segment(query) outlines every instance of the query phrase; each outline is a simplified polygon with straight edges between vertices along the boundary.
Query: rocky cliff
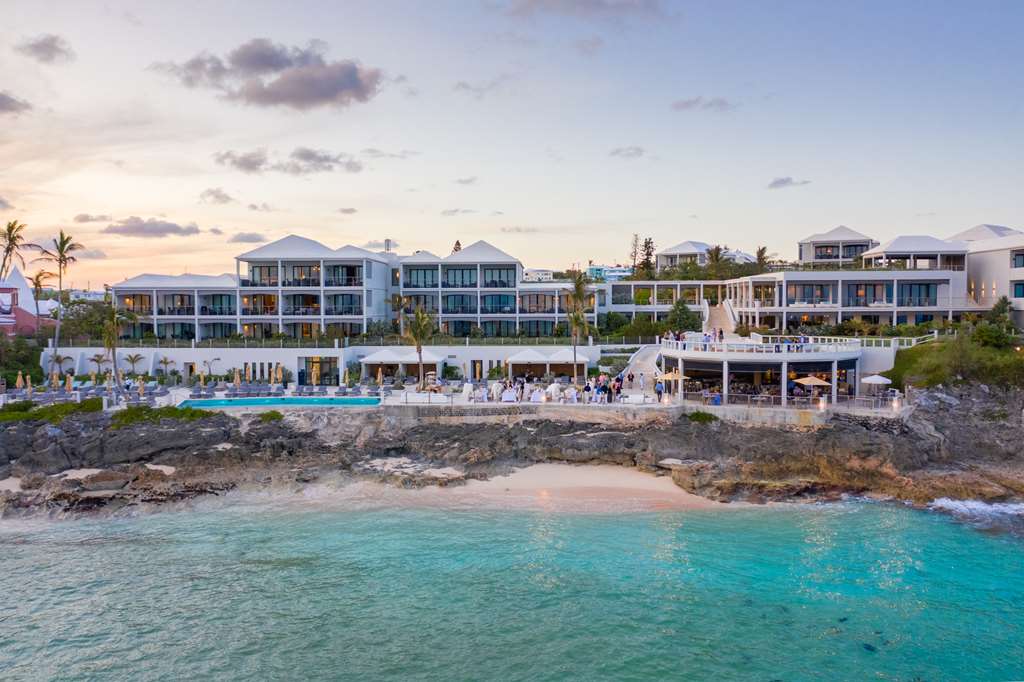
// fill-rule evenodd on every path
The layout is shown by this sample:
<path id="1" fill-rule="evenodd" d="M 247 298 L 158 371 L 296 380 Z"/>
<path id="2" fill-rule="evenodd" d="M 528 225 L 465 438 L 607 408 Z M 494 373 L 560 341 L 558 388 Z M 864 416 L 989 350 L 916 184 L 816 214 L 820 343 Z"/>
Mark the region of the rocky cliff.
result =
<path id="1" fill-rule="evenodd" d="M 26 509 L 87 510 L 180 499 L 229 489 L 241 483 L 280 480 L 304 482 L 332 471 L 353 472 L 407 485 L 452 484 L 469 477 L 485 477 L 534 462 L 612 463 L 669 475 L 683 489 L 718 500 L 829 499 L 843 493 L 872 494 L 923 503 L 939 497 L 1003 500 L 1024 498 L 1024 392 L 997 392 L 983 386 L 919 393 L 914 412 L 906 419 L 834 417 L 826 425 L 813 428 L 743 426 L 716 420 L 667 419 L 662 412 L 645 421 L 604 424 L 542 418 L 543 414 L 465 419 L 456 417 L 402 418 L 385 409 L 293 411 L 280 421 L 264 422 L 252 414 L 236 418 L 218 413 L 188 424 L 172 419 L 114 429 L 104 413 L 71 416 L 58 425 L 28 421 L 3 424 L 0 430 L 0 478 L 20 476 L 22 491 L 0 493 L 4 514 Z M 74 480 L 53 476 L 68 469 L 102 469 L 100 473 Z M 174 466 L 172 476 L 142 464 Z"/>

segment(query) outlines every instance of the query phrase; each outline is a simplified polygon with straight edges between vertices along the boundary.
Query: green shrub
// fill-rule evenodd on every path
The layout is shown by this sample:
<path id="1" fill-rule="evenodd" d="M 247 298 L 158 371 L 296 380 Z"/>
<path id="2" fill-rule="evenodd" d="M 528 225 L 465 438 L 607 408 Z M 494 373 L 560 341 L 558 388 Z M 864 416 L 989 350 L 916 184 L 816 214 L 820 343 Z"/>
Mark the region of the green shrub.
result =
<path id="1" fill-rule="evenodd" d="M 23 409 L 19 407 L 18 411 L 0 412 L 0 422 L 9 422 L 26 420 L 33 421 L 45 421 L 55 424 L 59 424 L 67 417 L 78 414 L 102 411 L 102 398 L 92 398 L 78 403 L 72 402 L 46 406 Z"/>
<path id="2" fill-rule="evenodd" d="M 710 413 L 699 410 L 686 414 L 689 420 L 694 423 L 706 424 L 718 421 L 718 417 Z"/>
<path id="3" fill-rule="evenodd" d="M 19 413 L 26 412 L 32 409 L 34 405 L 31 401 L 17 401 L 6 404 L 0 408 L 0 414 L 9 413 Z"/>
<path id="4" fill-rule="evenodd" d="M 279 421 L 283 420 L 283 414 L 276 410 L 270 410 L 260 414 L 259 419 L 260 423 L 270 423 Z"/>
<path id="5" fill-rule="evenodd" d="M 189 422 L 211 417 L 212 413 L 199 409 L 186 407 L 182 408 L 171 406 L 155 408 L 148 406 L 131 406 L 113 414 L 111 421 L 111 428 L 116 430 L 124 427 L 142 423 L 157 423 L 163 419 L 172 419 Z"/>

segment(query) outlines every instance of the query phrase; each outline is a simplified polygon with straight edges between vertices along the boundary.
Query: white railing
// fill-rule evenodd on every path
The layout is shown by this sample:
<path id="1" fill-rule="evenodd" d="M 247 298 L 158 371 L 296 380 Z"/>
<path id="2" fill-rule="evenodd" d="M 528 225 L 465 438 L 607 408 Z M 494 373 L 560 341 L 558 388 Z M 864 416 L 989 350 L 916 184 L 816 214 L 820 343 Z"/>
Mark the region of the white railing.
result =
<path id="1" fill-rule="evenodd" d="M 723 306 L 728 316 L 733 329 L 739 322 L 739 317 L 733 306 L 731 299 L 725 298 L 723 301 Z"/>
<path id="2" fill-rule="evenodd" d="M 704 329 L 706 329 L 709 322 L 710 316 L 710 309 L 709 304 L 707 299 L 701 299 L 701 311 L 703 326 Z"/>
<path id="3" fill-rule="evenodd" d="M 683 340 L 662 339 L 661 345 L 664 350 L 672 350 L 684 352 L 713 353 L 748 353 L 752 354 L 833 353 L 849 352 L 859 350 L 862 346 L 855 340 L 843 339 L 830 342 L 809 341 L 799 342 L 783 341 L 774 343 L 740 342 L 705 342 L 700 339 L 687 338 Z"/>

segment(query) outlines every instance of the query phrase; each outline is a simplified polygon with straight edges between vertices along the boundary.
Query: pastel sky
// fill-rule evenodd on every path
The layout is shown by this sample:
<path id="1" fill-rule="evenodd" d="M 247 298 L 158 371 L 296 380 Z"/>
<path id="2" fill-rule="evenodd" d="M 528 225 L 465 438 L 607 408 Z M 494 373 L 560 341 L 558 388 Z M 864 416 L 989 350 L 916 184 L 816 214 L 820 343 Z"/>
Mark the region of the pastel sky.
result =
<path id="1" fill-rule="evenodd" d="M 488 240 L 535 268 L 625 260 L 631 233 L 653 237 L 659 249 L 689 239 L 794 257 L 799 238 L 843 224 L 882 239 L 914 232 L 948 236 L 983 221 L 1024 228 L 1024 9 L 1020 1 L 680 2 L 645 0 L 260 1 L 250 0 L 119 2 L 4 0 L 0 37 L 0 221 L 21 220 L 40 241 L 63 227 L 88 249 L 70 275 L 76 285 L 97 287 L 144 272 L 234 272 L 233 256 L 268 240 L 296 232 L 335 247 L 393 238 L 403 253 L 425 248 L 445 256 L 454 241 Z"/>

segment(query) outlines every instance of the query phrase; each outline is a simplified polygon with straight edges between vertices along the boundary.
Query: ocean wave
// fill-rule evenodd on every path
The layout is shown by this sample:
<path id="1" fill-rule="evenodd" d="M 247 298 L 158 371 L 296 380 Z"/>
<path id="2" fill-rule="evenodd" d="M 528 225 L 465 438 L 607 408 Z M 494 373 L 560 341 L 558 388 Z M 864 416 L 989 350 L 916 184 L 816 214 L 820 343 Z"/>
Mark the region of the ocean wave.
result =
<path id="1" fill-rule="evenodd" d="M 1007 515 L 1024 516 L 1024 503 L 989 503 L 978 500 L 956 500 L 948 498 L 940 498 L 933 501 L 929 506 L 933 509 L 966 516 L 1003 516 Z"/>

